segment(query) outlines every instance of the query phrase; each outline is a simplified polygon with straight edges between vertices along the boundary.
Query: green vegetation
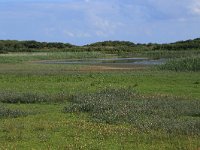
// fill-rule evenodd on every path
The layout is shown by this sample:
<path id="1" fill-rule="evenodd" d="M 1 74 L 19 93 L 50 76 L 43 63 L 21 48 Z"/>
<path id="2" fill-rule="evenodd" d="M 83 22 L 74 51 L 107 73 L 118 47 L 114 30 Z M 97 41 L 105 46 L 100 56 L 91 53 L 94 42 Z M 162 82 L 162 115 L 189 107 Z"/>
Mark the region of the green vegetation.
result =
<path id="1" fill-rule="evenodd" d="M 122 47 L 130 47 L 140 49 L 160 50 L 176 50 L 174 51 L 181 50 L 187 50 L 196 49 L 194 50 L 200 49 L 200 38 L 196 38 L 198 39 L 183 41 L 179 41 L 174 43 L 164 44 L 149 43 L 147 44 L 137 44 L 127 41 L 109 41 L 99 42 L 88 45 L 86 46 L 99 47 L 115 47 L 113 48 Z"/>
<path id="2" fill-rule="evenodd" d="M 62 93 L 52 94 L 42 94 L 38 92 L 36 93 L 32 93 L 28 92 L 24 93 L 18 92 L 5 91 L 1 93 L 0 94 L 0 101 L 1 103 L 16 104 L 25 104 L 46 103 L 57 103 L 66 102 L 70 97 L 70 95 L 60 92 Z"/>
<path id="3" fill-rule="evenodd" d="M 30 115 L 26 117 L 13 118 L 5 119 L 1 119 L 0 124 L 0 145 L 1 149 L 29 149 L 30 147 L 36 149 L 142 149 L 188 149 L 197 149 L 199 146 L 199 137 L 194 135 L 193 136 L 185 135 L 173 135 L 160 132 L 156 132 L 150 131 L 147 133 L 137 130 L 131 126 L 127 124 L 121 124 L 115 125 L 100 123 L 91 122 L 85 114 L 81 113 L 80 114 L 62 113 L 61 111 L 63 108 L 63 104 L 48 105 L 34 104 L 30 105 L 24 104 L 8 106 L 13 109 L 18 109 L 22 110 L 27 111 L 31 110 L 38 113 L 34 115 Z"/>
<path id="4" fill-rule="evenodd" d="M 100 122 L 112 124 L 121 123 L 130 123 L 136 128 L 141 131 L 147 132 L 152 130 L 163 131 L 173 134 L 179 134 L 200 135 L 200 108 L 200 100 L 184 100 L 176 98 L 160 97 L 147 97 L 141 96 L 132 91 L 126 90 L 125 89 L 119 90 L 112 90 L 108 89 L 108 90 L 93 94 L 79 95 L 73 97 L 70 101 L 72 103 L 70 106 L 66 106 L 64 110 L 66 112 L 73 112 L 78 113 L 80 112 L 89 113 L 90 115 L 95 121 Z"/>
<path id="5" fill-rule="evenodd" d="M 105 54 L 98 52 L 32 52 L 28 53 L 15 53 L 1 54 L 0 57 L 0 64 L 3 63 L 12 63 L 12 64 L 25 62 L 30 61 L 46 60 L 50 60 L 67 59 L 80 59 L 94 58 L 105 57 Z"/>
<path id="6" fill-rule="evenodd" d="M 24 103 L 28 104 L 33 103 L 38 103 L 45 102 L 47 101 L 47 97 L 49 96 L 45 96 L 37 94 L 29 93 L 17 93 L 7 92 L 3 92 L 5 93 L 0 93 L 0 102 L 5 103 Z"/>
<path id="7" fill-rule="evenodd" d="M 8 40 L 0 40 L 0 53 L 13 52 L 28 52 L 44 49 L 44 50 L 47 49 L 47 50 L 50 49 L 60 49 L 69 48 L 73 47 L 73 45 L 66 43 L 54 43 L 56 42 L 52 43 L 43 42 L 31 41 L 24 41 Z"/>
<path id="8" fill-rule="evenodd" d="M 18 117 L 27 116 L 27 113 L 20 110 L 11 109 L 7 108 L 0 104 L 0 119 L 5 118 L 14 118 Z"/>
<path id="9" fill-rule="evenodd" d="M 91 52 L 96 51 L 106 53 L 118 54 L 120 55 L 126 53 L 132 53 L 137 55 L 140 54 L 152 54 L 159 53 L 166 54 L 174 52 L 177 53 L 181 53 L 177 51 L 180 51 L 184 53 L 186 53 L 182 51 L 189 51 L 191 56 L 194 52 L 194 55 L 198 53 L 199 55 L 200 51 L 200 40 L 198 37 L 197 39 L 184 41 L 179 41 L 174 43 L 166 44 L 157 44 L 153 43 L 143 44 L 137 44 L 127 41 L 108 41 L 93 43 L 88 45 L 82 46 L 77 46 L 67 43 L 55 43 L 57 42 L 51 43 L 44 42 L 30 41 L 21 41 L 1 40 L 0 43 L 0 53 L 17 52 L 70 52 Z M 174 55 L 170 55 L 171 57 Z"/>
<path id="10" fill-rule="evenodd" d="M 4 90 L 15 92 L 27 93 L 31 93 L 52 94 L 57 94 L 62 93 L 71 94 L 93 92 L 99 91 L 106 88 L 110 88 L 114 89 L 121 88 L 130 88 L 138 91 L 145 94 L 156 94 L 171 95 L 187 97 L 194 97 L 200 98 L 199 87 L 200 89 L 200 84 L 197 83 L 200 82 L 200 78 L 199 73 L 185 73 L 165 72 L 143 71 L 115 71 L 111 72 L 112 70 L 108 71 L 98 72 L 93 72 L 89 70 L 83 71 L 79 71 L 79 68 L 71 71 L 71 67 L 68 68 L 64 65 L 56 65 L 53 72 L 50 64 L 45 70 L 39 68 L 35 72 L 36 66 L 32 69 L 28 65 L 26 70 L 23 73 L 23 69 L 20 65 L 19 71 L 18 69 L 13 71 L 7 67 L 0 75 L 0 90 L 7 92 Z"/>
<path id="11" fill-rule="evenodd" d="M 185 58 L 173 59 L 167 62 L 166 64 L 159 66 L 159 68 L 165 70 L 180 71 L 200 71 L 200 57 L 188 57 L 190 58 Z"/>
<path id="12" fill-rule="evenodd" d="M 196 49 L 194 50 L 200 49 L 200 38 L 196 38 L 198 39 L 183 41 L 179 41 L 174 43 L 168 44 L 164 44 L 158 45 L 153 49 L 158 49 L 173 50 L 177 50 L 175 51 L 180 50 L 187 50 Z"/>
<path id="13" fill-rule="evenodd" d="M 59 43 L 52 44 L 52 47 L 46 46 L 50 43 L 7 41 L 1 41 L 0 45 L 5 45 L 0 50 L 4 54 L 0 54 L 0 149 L 92 149 L 148 149 L 152 150 L 159 149 L 181 149 L 194 150 L 199 149 L 200 145 L 200 93 L 199 50 L 198 43 L 199 39 L 181 42 L 164 45 L 156 44 L 136 44 L 129 42 L 110 41 L 97 43 L 79 47 L 67 44 L 59 47 Z M 161 58 L 171 58 L 170 61 L 163 65 L 155 67 L 144 65 L 110 64 L 52 64 L 44 63 L 48 60 L 58 61 L 97 58 L 109 58 L 112 57 L 138 57 Z M 44 48 L 39 44 L 46 44 Z M 21 49 L 17 46 L 21 43 Z M 166 45 L 170 45 L 174 48 L 170 48 Z"/>

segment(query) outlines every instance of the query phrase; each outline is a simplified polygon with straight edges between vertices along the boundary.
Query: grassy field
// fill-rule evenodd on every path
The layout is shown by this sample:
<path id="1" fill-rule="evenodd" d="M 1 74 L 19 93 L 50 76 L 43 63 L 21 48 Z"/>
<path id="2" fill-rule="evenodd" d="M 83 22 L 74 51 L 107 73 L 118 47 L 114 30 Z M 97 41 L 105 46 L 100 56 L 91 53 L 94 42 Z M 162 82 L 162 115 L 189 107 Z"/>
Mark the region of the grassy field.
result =
<path id="1" fill-rule="evenodd" d="M 28 52 L 25 52 L 21 53 L 15 53 L 1 54 L 0 57 L 0 62 L 1 64 L 4 63 L 12 64 L 21 63 L 29 61 L 46 60 L 69 59 L 75 59 L 79 58 L 83 59 L 92 58 L 105 57 L 105 54 L 98 52 Z"/>
<path id="2" fill-rule="evenodd" d="M 57 53 L 13 53 L 0 55 L 0 149 L 88 149 L 187 149 L 196 150 L 200 148 L 200 75 L 199 70 L 178 70 L 170 69 L 169 65 L 162 67 L 136 66 L 116 65 L 88 65 L 42 64 L 37 61 L 46 60 L 90 58 L 117 57 L 114 55 L 107 55 L 97 52 L 85 52 L 69 53 L 59 52 Z"/>

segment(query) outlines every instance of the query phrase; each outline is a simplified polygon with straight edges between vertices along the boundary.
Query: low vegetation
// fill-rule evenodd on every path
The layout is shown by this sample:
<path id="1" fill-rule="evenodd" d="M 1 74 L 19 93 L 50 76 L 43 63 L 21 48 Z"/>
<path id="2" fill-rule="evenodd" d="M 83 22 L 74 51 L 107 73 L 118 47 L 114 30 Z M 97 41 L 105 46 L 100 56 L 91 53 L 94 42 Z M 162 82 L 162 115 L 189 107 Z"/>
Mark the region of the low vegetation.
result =
<path id="1" fill-rule="evenodd" d="M 48 97 L 43 95 L 41 95 L 34 93 L 20 93 L 14 92 L 16 93 L 12 92 L 1 92 L 0 95 L 0 102 L 5 103 L 14 103 L 12 104 L 17 103 L 15 104 L 23 103 L 27 104 L 34 103 L 39 103 L 46 102 L 48 101 Z"/>
<path id="2" fill-rule="evenodd" d="M 61 92 L 60 92 L 56 94 L 42 94 L 38 92 L 32 93 L 34 92 L 25 92 L 23 93 L 19 92 L 3 91 L 5 92 L 0 92 L 0 102 L 10 104 L 27 104 L 44 103 L 62 103 L 67 101 L 70 97 L 71 96 L 65 93 Z"/>
<path id="3" fill-rule="evenodd" d="M 71 100 L 71 105 L 65 107 L 64 112 L 80 113 L 81 112 L 85 113 L 89 113 L 93 120 L 100 122 L 112 124 L 129 123 L 139 130 L 142 131 L 148 132 L 152 130 L 162 131 L 173 134 L 179 134 L 200 135 L 200 102 L 197 100 L 189 100 L 191 101 L 176 98 L 162 97 L 146 97 L 139 95 L 132 91 L 126 90 L 107 90 L 94 94 L 78 95 L 73 97 Z"/>
<path id="4" fill-rule="evenodd" d="M 15 118 L 19 117 L 26 116 L 29 114 L 25 112 L 17 109 L 13 109 L 7 108 L 0 103 L 0 119 L 5 118 Z"/>
<path id="5" fill-rule="evenodd" d="M 199 39 L 191 40 L 167 44 L 136 44 L 131 42 L 121 41 L 109 41 L 94 43 L 90 45 L 80 46 L 75 46 L 70 44 L 56 43 L 50 43 L 31 41 L 0 41 L 0 149 L 92 149 L 148 149 L 152 150 L 159 149 L 178 149 L 197 150 L 200 146 L 200 85 L 199 64 L 200 48 Z M 58 61 L 95 58 L 115 58 L 118 57 L 144 57 L 157 59 L 162 58 L 166 59 L 170 58 L 169 62 L 154 69 L 147 65 L 103 64 L 49 64 L 46 62 Z"/>
<path id="6" fill-rule="evenodd" d="M 200 57 L 189 57 L 185 58 L 173 59 L 167 62 L 166 64 L 159 66 L 160 69 L 165 70 L 180 71 L 193 71 L 195 72 L 200 71 Z"/>
<path id="7" fill-rule="evenodd" d="M 97 52 L 37 52 L 31 52 L 27 53 L 27 52 L 25 53 L 15 53 L 1 54 L 0 57 L 0 64 L 6 63 L 9 64 L 9 63 L 12 64 L 21 63 L 31 61 L 48 60 L 52 60 L 69 59 L 83 59 L 94 58 L 105 57 L 107 56 L 103 53 Z"/>

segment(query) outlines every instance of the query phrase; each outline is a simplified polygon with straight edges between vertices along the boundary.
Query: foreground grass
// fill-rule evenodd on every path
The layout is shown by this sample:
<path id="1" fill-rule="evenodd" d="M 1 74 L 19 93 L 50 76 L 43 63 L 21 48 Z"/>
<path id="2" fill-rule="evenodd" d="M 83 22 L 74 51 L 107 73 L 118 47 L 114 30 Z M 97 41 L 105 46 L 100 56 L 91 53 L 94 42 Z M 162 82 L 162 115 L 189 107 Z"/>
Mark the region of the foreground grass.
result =
<path id="1" fill-rule="evenodd" d="M 19 61 L 22 57 L 17 55 L 28 55 L 26 54 L 6 54 L 6 56 L 2 56 L 0 67 L 0 149 L 92 149 L 187 149 L 199 149 L 200 145 L 199 128 L 199 121 L 200 77 L 199 72 L 177 72 L 167 71 L 143 70 L 118 70 L 112 71 L 92 70 L 91 68 L 97 66 L 77 65 L 56 65 L 32 63 L 33 60 L 52 59 L 56 58 L 62 59 L 70 56 L 61 56 L 62 54 L 57 54 L 52 57 L 46 56 L 39 57 L 37 53 L 30 57 Z M 154 98 L 149 101 L 143 99 L 139 99 L 132 101 L 127 101 L 123 98 L 130 100 L 126 95 L 121 96 L 117 96 L 118 100 L 116 104 L 113 100 L 108 103 L 114 107 L 109 115 L 102 111 L 104 118 L 100 117 L 98 113 L 93 117 L 91 112 L 79 111 L 73 111 L 72 103 L 77 100 L 76 95 L 78 99 L 80 106 L 87 104 L 97 103 L 96 109 L 100 106 L 105 106 L 99 101 L 90 101 L 91 96 L 98 100 L 98 92 L 107 89 L 128 89 L 132 92 L 135 91 L 141 96 Z M 139 116 L 138 125 L 151 125 L 147 118 L 152 119 L 154 115 L 159 117 L 152 121 L 159 123 L 159 118 L 164 127 L 168 123 L 172 123 L 172 132 L 159 127 L 146 130 L 136 125 L 134 119 Z M 126 117 L 122 119 L 116 119 L 113 115 L 115 114 L 120 116 L 124 101 L 131 106 Z M 186 133 L 182 130 L 174 134 L 175 130 L 180 128 L 186 129 Z M 72 58 L 82 57 L 83 53 L 74 57 L 74 53 Z M 166 114 L 171 120 L 165 120 Z M 83 104 L 85 95 L 87 101 Z M 169 101 L 168 97 L 175 98 Z M 131 117 L 133 121 L 129 122 L 126 120 L 130 120 Z M 65 105 L 65 113 L 62 111 Z M 131 109 L 133 105 L 136 109 Z M 188 127 L 192 127 L 190 131 Z M 113 118 L 116 120 L 109 120 Z M 176 122 L 177 117 L 179 121 Z"/>
<path id="2" fill-rule="evenodd" d="M 82 113 L 76 114 L 70 114 L 72 113 L 65 114 L 60 111 L 63 109 L 63 104 L 57 104 L 53 105 L 45 104 L 35 104 L 29 105 L 25 104 L 15 105 L 6 105 L 11 109 L 19 109 L 25 111 L 38 112 L 33 115 L 30 115 L 26 117 L 14 118 L 1 119 L 0 124 L 0 149 L 26 149 L 30 148 L 37 149 L 153 149 L 198 149 L 200 145 L 199 141 L 200 139 L 198 136 L 187 136 L 179 135 L 167 134 L 160 132 L 155 132 L 151 131 L 147 133 L 142 132 L 138 130 L 127 124 L 116 125 L 112 125 L 100 123 L 91 122 L 86 114 Z"/>
<path id="3" fill-rule="evenodd" d="M 173 97 L 146 97 L 143 95 L 139 95 L 135 92 L 125 89 L 118 90 L 114 89 L 112 90 L 108 89 L 94 94 L 87 94 L 74 96 L 70 101 L 71 105 L 65 107 L 64 112 L 72 112 L 77 113 L 82 112 L 89 113 L 93 120 L 98 122 L 102 122 L 111 124 L 128 123 L 132 124 L 136 128 L 141 131 L 148 132 L 153 130 L 160 131 L 164 131 L 168 133 L 180 135 L 180 134 L 193 135 L 200 135 L 200 100 L 185 100 Z"/>
<path id="4" fill-rule="evenodd" d="M 123 88 L 128 88 L 132 91 L 136 91 L 149 97 L 165 97 L 165 95 L 184 97 L 190 99 L 184 103 L 190 106 L 191 100 L 200 98 L 199 91 L 199 84 L 200 78 L 199 73 L 179 72 L 154 71 L 96 72 L 89 72 L 68 71 L 67 69 L 63 72 L 59 72 L 60 67 L 55 67 L 53 74 L 50 67 L 42 73 L 37 70 L 34 71 L 30 68 L 28 73 L 18 72 L 4 72 L 0 74 L 0 80 L 1 100 L 6 108 L 10 110 L 16 110 L 27 113 L 26 117 L 20 116 L 16 116 L 17 118 L 10 117 L 8 116 L 0 119 L 0 149 L 26 149 L 30 147 L 36 149 L 153 149 L 192 149 L 197 150 L 200 146 L 200 137 L 195 134 L 175 134 L 162 130 L 153 130 L 151 129 L 147 132 L 126 122 L 120 122 L 117 124 L 97 123 L 91 120 L 87 113 L 82 112 L 76 113 L 63 113 L 62 111 L 64 106 L 70 106 L 68 103 L 72 95 L 92 93 L 106 89 L 114 88 L 118 89 Z M 161 106 L 165 106 L 171 103 L 170 101 L 165 102 L 160 101 Z M 177 102 L 172 101 L 175 106 L 180 104 L 177 98 Z M 149 103 L 144 102 L 145 106 Z M 194 120 L 199 117 L 194 117 Z M 18 103 L 16 104 L 9 104 L 11 103 Z"/>

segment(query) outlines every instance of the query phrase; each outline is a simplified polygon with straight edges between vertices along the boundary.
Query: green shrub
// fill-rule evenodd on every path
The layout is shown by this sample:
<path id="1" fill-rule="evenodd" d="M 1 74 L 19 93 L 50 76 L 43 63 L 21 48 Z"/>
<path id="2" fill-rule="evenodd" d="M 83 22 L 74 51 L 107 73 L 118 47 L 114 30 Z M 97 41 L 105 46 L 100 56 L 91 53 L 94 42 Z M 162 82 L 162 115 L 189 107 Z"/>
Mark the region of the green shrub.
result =
<path id="1" fill-rule="evenodd" d="M 190 57 L 192 58 L 187 58 L 173 59 L 167 62 L 166 64 L 159 66 L 159 69 L 164 70 L 180 71 L 200 71 L 200 57 Z"/>
<path id="2" fill-rule="evenodd" d="M 121 123 L 129 123 L 141 131 L 160 130 L 170 133 L 187 134 L 200 134 L 200 101 L 194 100 L 182 100 L 177 98 L 161 97 L 151 97 L 151 98 L 138 95 L 134 92 L 127 90 L 107 90 L 94 94 L 80 95 L 74 96 L 71 100 L 71 105 L 65 107 L 63 111 L 67 113 L 74 112 L 84 112 L 89 113 L 91 117 L 94 121 L 108 123 L 112 124 Z"/>
<path id="3" fill-rule="evenodd" d="M 3 118 L 8 118 L 9 117 L 14 118 L 23 116 L 27 116 L 29 114 L 25 112 L 20 110 L 13 110 L 5 107 L 0 104 L 0 119 Z"/>
<path id="4" fill-rule="evenodd" d="M 0 92 L 0 102 L 5 103 L 13 103 L 11 104 L 20 103 L 25 104 L 42 103 L 57 103 L 64 102 L 70 98 L 70 95 L 66 93 L 62 92 L 55 94 L 44 94 L 28 92 L 24 93 L 16 92 L 15 92 L 4 91 Z"/>
<path id="5" fill-rule="evenodd" d="M 22 93 L 6 92 L 1 92 L 0 95 L 0 102 L 5 103 L 28 103 L 26 104 L 31 103 L 36 103 L 47 102 L 49 98 L 49 97 L 44 95 L 33 93 Z"/>

